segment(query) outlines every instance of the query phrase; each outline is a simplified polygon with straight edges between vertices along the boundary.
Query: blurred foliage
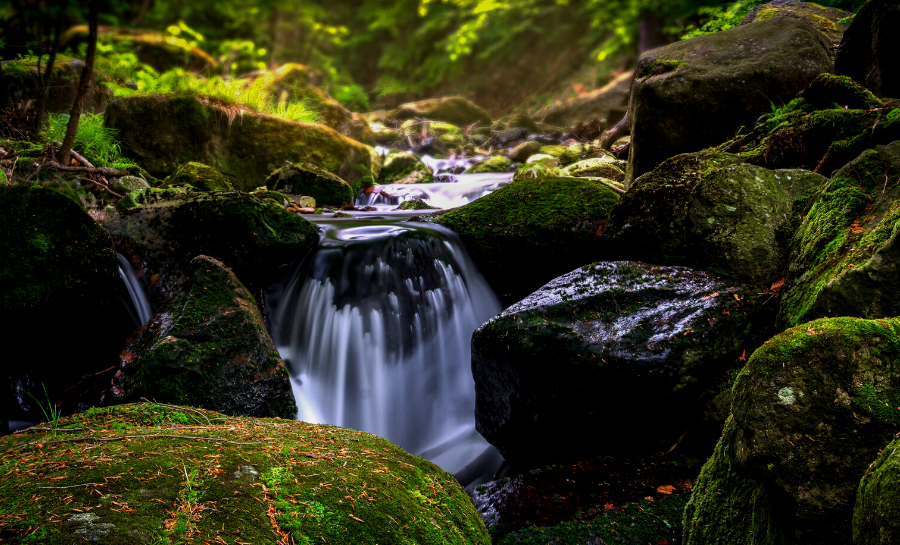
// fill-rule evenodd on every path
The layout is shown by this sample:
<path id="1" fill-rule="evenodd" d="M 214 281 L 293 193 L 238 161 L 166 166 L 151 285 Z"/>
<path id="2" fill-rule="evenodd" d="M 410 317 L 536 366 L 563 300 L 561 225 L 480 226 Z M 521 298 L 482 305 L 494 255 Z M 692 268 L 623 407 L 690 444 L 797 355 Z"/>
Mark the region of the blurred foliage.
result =
<path id="1" fill-rule="evenodd" d="M 102 115 L 98 114 L 84 113 L 81 118 L 75 140 L 74 148 L 78 151 L 95 166 L 119 169 L 126 169 L 137 165 L 122 155 L 116 131 L 104 126 Z M 65 134 L 69 118 L 68 114 L 51 114 L 48 119 L 48 123 L 44 131 L 41 135 L 42 139 L 48 142 L 61 142 Z"/>

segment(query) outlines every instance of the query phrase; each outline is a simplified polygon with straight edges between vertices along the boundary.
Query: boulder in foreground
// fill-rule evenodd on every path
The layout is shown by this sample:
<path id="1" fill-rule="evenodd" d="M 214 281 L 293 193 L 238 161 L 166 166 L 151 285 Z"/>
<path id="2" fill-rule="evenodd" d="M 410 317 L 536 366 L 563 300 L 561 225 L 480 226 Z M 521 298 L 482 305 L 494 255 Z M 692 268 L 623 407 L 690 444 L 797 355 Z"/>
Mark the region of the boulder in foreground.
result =
<path id="1" fill-rule="evenodd" d="M 39 543 L 67 543 L 91 539 L 110 544 L 193 543 L 333 543 L 396 543 L 490 545 L 490 536 L 468 497 L 453 477 L 431 463 L 407 453 L 386 440 L 360 431 L 279 419 L 233 418 L 206 410 L 146 403 L 92 409 L 61 421 L 60 426 L 69 430 L 63 438 L 42 431 L 0 438 L 0 456 L 5 463 L 30 458 L 38 461 L 27 467 L 20 461 L 4 469 L 0 512 L 20 515 L 2 521 L 3 535 L 15 540 L 26 535 Z"/>

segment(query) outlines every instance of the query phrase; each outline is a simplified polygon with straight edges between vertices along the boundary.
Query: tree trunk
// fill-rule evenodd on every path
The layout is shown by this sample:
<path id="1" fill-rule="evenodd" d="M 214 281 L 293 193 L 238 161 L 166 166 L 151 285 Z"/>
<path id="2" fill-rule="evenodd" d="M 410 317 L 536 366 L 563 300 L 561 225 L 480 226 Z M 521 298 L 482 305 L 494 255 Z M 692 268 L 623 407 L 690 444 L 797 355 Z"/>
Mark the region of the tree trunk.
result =
<path id="1" fill-rule="evenodd" d="M 649 50 L 665 45 L 668 41 L 662 31 L 664 24 L 663 18 L 647 10 L 642 10 L 639 25 L 639 55 Z"/>
<path id="2" fill-rule="evenodd" d="M 66 134 L 58 154 L 59 163 L 67 167 L 70 161 L 70 152 L 73 146 L 83 108 L 84 99 L 92 77 L 98 34 L 98 19 L 99 13 L 98 0 L 89 0 L 89 40 L 85 62 L 74 103 L 67 126 Z"/>
<path id="3" fill-rule="evenodd" d="M 39 132 L 49 92 L 49 84 L 51 79 L 62 31 L 63 20 L 62 19 L 62 13 L 60 13 L 55 22 L 53 40 L 47 63 L 46 69 L 42 77 L 39 73 L 41 87 L 37 105 L 35 120 L 35 133 Z M 40 73 L 40 64 L 38 64 L 38 70 Z"/>

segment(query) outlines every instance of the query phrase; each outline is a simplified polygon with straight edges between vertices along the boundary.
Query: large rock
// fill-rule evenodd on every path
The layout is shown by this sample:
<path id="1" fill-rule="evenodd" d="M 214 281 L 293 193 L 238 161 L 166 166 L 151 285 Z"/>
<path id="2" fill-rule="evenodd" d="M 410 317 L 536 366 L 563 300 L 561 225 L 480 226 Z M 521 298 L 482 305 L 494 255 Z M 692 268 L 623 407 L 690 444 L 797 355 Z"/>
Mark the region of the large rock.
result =
<path id="1" fill-rule="evenodd" d="M 853 514 L 853 544 L 858 545 L 889 545 L 900 542 L 900 497 L 898 497 L 896 484 L 900 476 L 900 440 L 895 438 L 879 455 L 877 459 L 867 468 L 858 487 L 856 503 Z"/>
<path id="2" fill-rule="evenodd" d="M 858 483 L 872 460 L 900 429 L 900 325 L 897 319 L 867 320 L 852 318 L 833 318 L 813 321 L 775 336 L 754 353 L 734 383 L 732 411 L 737 428 L 732 447 L 735 464 L 749 475 L 765 483 L 767 490 L 785 500 L 776 516 L 792 529 L 799 543 L 849 543 L 851 539 L 851 518 Z"/>
<path id="3" fill-rule="evenodd" d="M 835 73 L 849 77 L 868 88 L 880 97 L 900 98 L 900 69 L 897 65 L 896 52 L 900 50 L 900 34 L 896 31 L 900 23 L 900 5 L 891 0 L 869 0 L 857 13 L 849 29 L 845 32 L 835 59 Z"/>
<path id="4" fill-rule="evenodd" d="M 47 85 L 47 99 L 45 105 L 46 113 L 69 113 L 72 109 L 85 62 L 75 59 L 57 60 Z M 40 95 L 39 91 L 41 87 L 35 57 L 25 59 L 2 61 L 2 82 L 6 87 L 10 103 L 25 103 L 32 99 L 36 104 Z M 107 78 L 95 69 L 84 98 L 84 112 L 102 113 L 113 97 L 112 91 L 102 83 Z M 46 58 L 40 68 L 46 71 Z"/>
<path id="5" fill-rule="evenodd" d="M 762 306 L 755 289 L 702 272 L 676 267 L 661 267 L 632 262 L 608 262 L 586 266 L 554 280 L 477 329 L 472 339 L 472 365 L 476 388 L 476 427 L 511 463 L 542 464 L 563 459 L 625 453 L 647 455 L 665 451 L 699 421 L 706 392 L 728 378 L 742 353 L 753 350 L 762 339 L 755 339 L 755 321 Z"/>
<path id="6" fill-rule="evenodd" d="M 199 97 L 136 95 L 115 100 L 108 107 L 105 117 L 106 125 L 119 131 L 124 151 L 136 160 L 151 174 L 161 178 L 170 174 L 179 164 L 194 161 L 214 167 L 227 176 L 238 190 L 251 190 L 262 185 L 269 174 L 287 161 L 313 163 L 350 183 L 377 177 L 379 165 L 373 148 L 348 138 L 325 126 L 288 121 L 251 111 L 244 111 L 236 117 L 225 108 Z"/>
<path id="7" fill-rule="evenodd" d="M 303 163 L 293 164 L 286 161 L 283 166 L 272 173 L 266 180 L 265 184 L 268 189 L 283 191 L 291 194 L 312 196 L 319 205 L 341 206 L 353 203 L 355 196 L 351 187 L 342 179 L 310 163 Z"/>
<path id="8" fill-rule="evenodd" d="M 441 121 L 459 126 L 464 126 L 477 123 L 483 126 L 490 126 L 491 118 L 488 112 L 463 97 L 458 96 L 453 97 L 430 99 L 403 104 L 395 109 L 376 115 L 382 119 L 390 118 L 402 120 L 417 118 L 423 118 L 436 121 Z"/>
<path id="9" fill-rule="evenodd" d="M 668 159 L 651 172 L 639 177 L 613 211 L 607 225 L 606 240 L 614 256 L 668 265 L 683 265 L 722 271 L 757 284 L 770 283 L 783 275 L 787 257 L 782 230 L 789 227 L 795 201 L 809 190 L 827 182 L 826 177 L 803 170 L 770 170 L 742 163 L 739 156 L 718 152 L 701 152 L 681 155 Z"/>
<path id="10" fill-rule="evenodd" d="M 606 121 L 607 126 L 611 127 L 623 118 L 628 109 L 629 93 L 633 76 L 632 72 L 623 72 L 616 75 L 613 80 L 598 89 L 561 101 L 557 101 L 534 114 L 533 118 L 540 122 L 558 126 L 569 127 L 581 121 L 586 121 L 598 117 Z"/>
<path id="11" fill-rule="evenodd" d="M 376 137 L 365 118 L 361 115 L 350 111 L 312 82 L 316 81 L 309 67 L 294 63 L 287 63 L 266 77 L 266 87 L 272 98 L 277 101 L 304 102 L 319 113 L 319 123 L 333 128 L 341 134 L 368 145 L 375 145 Z"/>
<path id="12" fill-rule="evenodd" d="M 217 193 L 210 196 L 183 194 L 168 195 L 167 200 L 140 206 L 113 216 L 102 225 L 112 236 L 120 253 L 139 265 L 137 272 L 151 289 L 150 297 L 157 305 L 167 296 L 173 283 L 184 273 L 191 260 L 198 255 L 207 255 L 219 260 L 234 271 L 243 284 L 255 292 L 264 287 L 276 272 L 277 267 L 306 254 L 318 241 L 317 231 L 309 222 L 268 200 L 241 193 Z"/>
<path id="13" fill-rule="evenodd" d="M 683 544 L 688 545 L 778 545 L 794 543 L 788 537 L 790 532 L 784 528 L 784 521 L 778 521 L 778 504 L 773 501 L 762 482 L 744 475 L 735 464 L 733 441 L 737 430 L 733 417 L 729 417 L 712 455 L 703 466 L 684 511 L 683 525 Z"/>
<path id="14" fill-rule="evenodd" d="M 752 9 L 741 22 L 741 26 L 777 17 L 786 17 L 798 20 L 823 33 L 832 45 L 831 50 L 836 50 L 841 41 L 843 35 L 850 25 L 845 21 L 854 14 L 834 7 L 828 7 L 817 4 L 793 0 L 774 0 L 768 3 L 759 5 Z"/>
<path id="15" fill-rule="evenodd" d="M 294 418 L 297 412 L 288 372 L 265 328 L 265 324 L 252 295 L 224 264 L 206 256 L 198 256 L 185 268 L 183 278 L 173 286 L 170 295 L 149 322 L 134 334 L 121 354 L 121 366 L 114 379 L 111 395 L 117 401 L 136 401 L 145 398 L 162 402 L 203 407 L 234 416 L 253 416 Z"/>
<path id="16" fill-rule="evenodd" d="M 38 421 L 44 418 L 41 409 L 25 392 L 35 395 L 43 405 L 64 401 L 64 393 L 84 378 L 102 371 L 112 365 L 133 327 L 116 299 L 117 263 L 114 245 L 109 235 L 88 215 L 77 201 L 48 188 L 20 184 L 0 186 L 0 343 L 7 348 L 0 374 L 3 386 L 0 395 L 0 413 L 14 420 Z M 38 355 L 38 348 L 51 345 L 60 348 L 60 353 Z M 82 409 L 67 402 L 59 409 L 69 412 Z M 44 386 L 50 398 L 45 397 Z"/>
<path id="17" fill-rule="evenodd" d="M 516 301 L 555 277 L 599 257 L 600 243 L 609 213 L 620 197 L 617 193 L 588 179 L 572 178 L 541 178 L 517 181 L 464 206 L 441 215 L 435 222 L 457 232 L 484 275 L 507 304 Z"/>
<path id="18" fill-rule="evenodd" d="M 813 196 L 799 214 L 802 219 L 790 242 L 790 259 L 785 293 L 779 309 L 780 322 L 789 326 L 826 316 L 890 317 L 900 315 L 900 301 L 896 296 L 900 288 L 900 247 L 897 234 L 900 223 L 900 146 L 897 142 L 865 152 L 843 168 Z"/>
<path id="19" fill-rule="evenodd" d="M 189 162 L 182 165 L 170 176 L 163 181 L 162 187 L 189 187 L 195 190 L 204 192 L 219 191 L 231 191 L 234 189 L 231 183 L 219 172 L 215 169 L 201 163 L 193 162 Z"/>
<path id="20" fill-rule="evenodd" d="M 739 127 L 752 127 L 760 115 L 771 110 L 771 103 L 785 103 L 792 99 L 820 73 L 830 72 L 832 63 L 828 50 L 828 40 L 820 32 L 800 21 L 786 17 L 774 18 L 674 43 L 645 53 L 635 72 L 629 111 L 632 129 L 632 137 L 629 154 L 628 179 L 632 180 L 654 168 L 667 158 L 682 153 L 696 151 L 729 140 Z"/>
<path id="21" fill-rule="evenodd" d="M 16 542 L 28 532 L 30 541 L 49 544 L 86 542 L 139 544 L 172 542 L 273 544 L 278 543 L 489 545 L 492 539 L 468 497 L 454 477 L 424 459 L 409 454 L 385 439 L 360 431 L 291 420 L 235 418 L 202 409 L 141 403 L 91 410 L 59 422 L 68 430 L 62 439 L 44 431 L 0 437 L 0 457 L 36 458 L 31 468 L 20 463 L 4 468 L 4 492 L 0 497 L 0 512 L 17 514 L 3 522 L 4 540 Z M 89 450 L 73 456 L 72 443 Z M 46 493 L 33 494 L 38 486 L 47 486 Z"/>
<path id="22" fill-rule="evenodd" d="M 417 156 L 413 153 L 396 149 L 391 149 L 384 158 L 379 180 L 379 184 L 402 183 L 429 183 L 433 181 L 433 174 L 431 169 Z"/>

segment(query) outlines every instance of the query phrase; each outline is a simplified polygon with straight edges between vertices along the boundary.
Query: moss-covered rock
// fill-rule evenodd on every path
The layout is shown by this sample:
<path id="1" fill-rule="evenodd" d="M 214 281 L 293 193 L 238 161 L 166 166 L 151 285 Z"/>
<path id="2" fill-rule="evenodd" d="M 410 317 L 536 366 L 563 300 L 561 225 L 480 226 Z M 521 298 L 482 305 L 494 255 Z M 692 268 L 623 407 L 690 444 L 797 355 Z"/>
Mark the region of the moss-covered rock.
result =
<path id="1" fill-rule="evenodd" d="M 729 140 L 740 127 L 753 127 L 757 118 L 770 109 L 770 101 L 783 103 L 792 99 L 818 75 L 833 70 L 827 40 L 820 32 L 800 21 L 786 17 L 775 17 L 763 21 L 674 43 L 645 53 L 636 68 L 629 111 L 633 135 L 629 149 L 628 180 L 632 181 L 660 164 L 663 160 L 681 153 L 696 151 Z"/>
<path id="2" fill-rule="evenodd" d="M 423 162 L 415 154 L 397 149 L 391 149 L 385 157 L 378 182 L 382 184 L 399 183 L 429 183 L 433 181 L 433 177 L 431 169 Z"/>
<path id="3" fill-rule="evenodd" d="M 491 118 L 488 112 L 463 97 L 458 96 L 442 98 L 430 99 L 404 104 L 397 108 L 383 113 L 383 118 L 392 118 L 402 120 L 421 118 L 449 123 L 459 126 L 464 126 L 476 123 L 486 126 L 490 126 Z"/>
<path id="4" fill-rule="evenodd" d="M 559 159 L 565 154 L 567 150 L 567 146 L 555 145 L 548 145 L 546 146 L 542 146 L 539 150 L 539 154 L 549 155 L 558 159 Z"/>
<path id="5" fill-rule="evenodd" d="M 287 63 L 265 77 L 265 87 L 272 97 L 279 101 L 304 102 L 318 113 L 320 123 L 333 128 L 341 134 L 365 144 L 372 145 L 376 143 L 375 135 L 365 118 L 359 114 L 348 110 L 315 83 L 316 79 L 311 76 L 311 69 L 307 66 L 295 63 Z"/>
<path id="6" fill-rule="evenodd" d="M 5 170 L 0 169 L 0 186 L 4 186 L 9 185 L 9 181 L 6 173 Z"/>
<path id="7" fill-rule="evenodd" d="M 268 199 L 283 207 L 287 205 L 285 204 L 292 202 L 286 195 L 281 192 L 265 189 L 258 189 L 254 191 L 250 194 L 261 199 Z M 311 205 L 315 204 L 314 198 Z M 311 203 L 303 203 L 307 205 Z M 311 196 L 306 198 L 311 199 Z"/>
<path id="8" fill-rule="evenodd" d="M 730 416 L 712 455 L 703 466 L 684 511 L 683 526 L 683 544 L 688 545 L 786 545 L 793 542 L 788 536 L 788 532 L 779 523 L 777 505 L 773 507 L 773 503 L 762 482 L 743 475 L 734 463 L 733 442 L 737 429 Z"/>
<path id="9" fill-rule="evenodd" d="M 897 230 L 900 226 L 900 140 L 887 146 L 867 151 L 843 168 L 797 212 L 799 225 L 790 241 L 790 261 L 785 294 L 780 306 L 779 316 L 781 324 L 796 325 L 823 316 L 855 316 L 871 318 L 900 315 L 900 303 L 895 296 L 900 288 Z"/>
<path id="10" fill-rule="evenodd" d="M 854 14 L 834 7 L 827 7 L 815 3 L 792 0 L 774 0 L 774 1 L 756 6 L 742 21 L 741 26 L 777 17 L 788 17 L 802 22 L 824 34 L 830 42 L 832 51 L 836 49 L 849 25 L 847 19 Z"/>
<path id="11" fill-rule="evenodd" d="M 510 151 L 509 156 L 510 159 L 517 162 L 522 163 L 526 162 L 532 155 L 538 154 L 542 144 L 536 140 L 532 140 L 521 143 Z"/>
<path id="12" fill-rule="evenodd" d="M 121 356 L 121 367 L 115 378 L 111 393 L 120 402 L 152 398 L 159 402 L 185 404 L 206 408 L 234 416 L 275 416 L 292 419 L 297 413 L 288 372 L 265 328 L 264 322 L 253 297 L 232 272 L 220 262 L 206 256 L 197 256 L 184 270 L 184 275 L 172 288 L 169 296 L 147 325 L 133 335 Z"/>
<path id="13" fill-rule="evenodd" d="M 405 137 L 405 132 L 401 129 L 388 128 L 377 124 L 373 124 L 373 129 L 375 141 L 377 144 L 386 146 L 395 145 L 401 141 Z"/>
<path id="14" fill-rule="evenodd" d="M 900 541 L 900 505 L 898 505 L 897 482 L 900 477 L 900 441 L 896 438 L 880 452 L 878 457 L 866 470 L 859 485 L 853 515 L 853 544 L 858 545 L 889 545 Z"/>
<path id="15" fill-rule="evenodd" d="M 803 98 L 810 102 L 813 106 L 819 109 L 831 109 L 835 104 L 850 109 L 874 109 L 883 107 L 883 103 L 870 91 L 848 77 L 831 74 L 820 74 L 802 94 Z"/>
<path id="16" fill-rule="evenodd" d="M 289 543 L 395 543 L 488 545 L 491 539 L 473 506 L 452 475 L 376 436 L 353 430 L 278 419 L 233 418 L 201 409 L 141 403 L 91 410 L 59 422 L 70 431 L 62 437 L 39 432 L 0 437 L 0 467 L 5 478 L 0 484 L 0 512 L 19 515 L 4 522 L 4 534 L 14 540 L 27 534 L 36 543 L 64 543 L 81 540 L 90 531 L 104 543 L 125 544 L 170 542 Z M 99 447 L 83 451 L 82 444 Z"/>
<path id="17" fill-rule="evenodd" d="M 281 190 L 291 194 L 312 196 L 318 204 L 341 206 L 352 203 L 355 197 L 352 188 L 342 179 L 310 163 L 301 163 L 293 164 L 286 161 L 283 166 L 270 174 L 265 184 L 270 190 Z"/>
<path id="18" fill-rule="evenodd" d="M 835 73 L 848 76 L 880 97 L 900 98 L 900 72 L 897 68 L 896 59 L 896 51 L 900 50 L 900 34 L 896 31 L 900 23 L 900 7 L 893 0 L 870 0 L 863 5 L 844 34 L 835 59 Z"/>
<path id="19" fill-rule="evenodd" d="M 142 178 L 137 176 L 122 176 L 117 179 L 110 187 L 113 191 L 123 196 L 137 190 L 151 188 L 148 182 Z"/>
<path id="20" fill-rule="evenodd" d="M 105 222 L 103 226 L 112 236 L 119 251 L 142 266 L 138 271 L 150 287 L 152 299 L 159 305 L 193 258 L 200 255 L 210 256 L 221 261 L 235 272 L 242 283 L 254 292 L 264 287 L 279 266 L 304 254 L 319 241 L 316 229 L 305 220 L 270 201 L 243 193 L 187 194 L 183 193 L 170 200 L 163 200 L 123 212 Z"/>
<path id="21" fill-rule="evenodd" d="M 606 233 L 607 245 L 614 256 L 670 265 L 683 265 L 723 272 L 759 284 L 772 282 L 783 274 L 787 259 L 787 250 L 782 230 L 789 229 L 795 201 L 807 191 L 826 182 L 824 177 L 807 171 L 797 170 L 772 171 L 742 163 L 739 156 L 717 152 L 701 152 L 681 155 L 668 159 L 652 171 L 638 178 L 611 214 Z"/>
<path id="22" fill-rule="evenodd" d="M 579 178 L 545 178 L 517 181 L 462 207 L 443 214 L 435 222 L 456 231 L 487 278 L 504 299 L 513 302 L 555 277 L 596 258 L 607 217 L 619 198 L 618 194 L 603 186 Z"/>
<path id="23" fill-rule="evenodd" d="M 900 323 L 897 319 L 865 320 L 854 318 L 832 318 L 813 321 L 775 336 L 754 353 L 734 383 L 732 412 L 737 429 L 733 444 L 734 462 L 748 474 L 764 482 L 767 488 L 787 497 L 788 504 L 776 516 L 793 528 L 800 543 L 849 543 L 851 539 L 851 519 L 858 482 L 872 460 L 900 429 Z"/>
<path id="24" fill-rule="evenodd" d="M 601 158 L 592 158 L 579 161 L 559 170 L 560 176 L 571 177 L 600 177 L 612 179 L 618 181 L 623 181 L 625 174 L 622 168 L 618 166 L 619 161 L 614 158 L 603 157 Z"/>
<path id="25" fill-rule="evenodd" d="M 47 97 L 44 109 L 50 113 L 69 113 L 73 106 L 84 63 L 75 59 L 60 57 L 56 61 L 47 86 Z M 41 81 L 37 68 L 36 56 L 23 59 L 6 61 L 2 61 L 2 82 L 6 87 L 8 100 L 12 103 L 25 103 L 31 100 L 36 103 L 40 95 Z M 95 69 L 84 99 L 84 112 L 102 113 L 113 97 L 110 89 L 101 83 L 109 79 Z M 42 59 L 42 70 L 46 70 L 46 59 Z"/>
<path id="26" fill-rule="evenodd" d="M 695 426 L 703 412 L 703 393 L 730 375 L 743 351 L 752 351 L 762 340 L 754 323 L 762 307 L 755 288 L 687 268 L 654 266 L 633 262 L 606 262 L 587 266 L 555 279 L 478 328 L 472 339 L 472 365 L 476 388 L 476 427 L 511 463 L 540 464 L 593 455 L 628 454 L 647 455 L 665 451 L 686 430 Z M 587 442 L 584 438 L 600 428 L 604 431 Z"/>
<path id="27" fill-rule="evenodd" d="M 139 207 L 148 204 L 157 203 L 181 199 L 190 192 L 190 188 L 182 187 L 171 187 L 167 188 L 147 188 L 137 189 L 126 194 L 116 204 L 116 209 L 121 212 Z"/>
<path id="28" fill-rule="evenodd" d="M 609 152 L 603 149 L 599 146 L 590 142 L 579 142 L 566 147 L 565 151 L 559 156 L 560 166 L 565 167 L 587 159 L 601 159 L 610 162 L 617 162 L 617 159 Z"/>
<path id="29" fill-rule="evenodd" d="M 438 207 L 432 206 L 423 200 L 416 198 L 418 199 L 413 199 L 402 202 L 396 210 L 421 210 L 438 209 Z"/>
<path id="30" fill-rule="evenodd" d="M 219 67 L 215 59 L 196 45 L 182 38 L 154 31 L 99 26 L 98 42 L 113 46 L 117 52 L 133 52 L 139 61 L 150 66 L 160 73 L 175 68 L 180 68 L 197 72 Z M 65 47 L 75 50 L 79 44 L 86 42 L 89 34 L 87 25 L 77 25 L 72 27 L 63 34 L 61 44 Z"/>
<path id="31" fill-rule="evenodd" d="M 162 177 L 174 171 L 179 164 L 194 161 L 208 165 L 222 172 L 240 190 L 251 190 L 261 185 L 269 174 L 287 161 L 312 163 L 350 183 L 377 177 L 379 164 L 373 149 L 338 133 L 329 127 L 288 121 L 247 110 L 236 112 L 201 97 L 136 95 L 115 100 L 109 105 L 105 117 L 106 125 L 118 130 L 125 151 L 142 165 L 151 175 Z"/>
<path id="32" fill-rule="evenodd" d="M 233 191 L 235 187 L 216 169 L 201 163 L 193 162 L 189 162 L 179 166 L 177 170 L 163 181 L 161 187 L 165 188 L 176 187 L 189 187 L 201 192 L 224 191 Z"/>
<path id="33" fill-rule="evenodd" d="M 465 172 L 465 174 L 490 173 L 509 172 L 511 165 L 510 158 L 500 155 L 481 161 L 477 162 L 470 167 Z"/>

